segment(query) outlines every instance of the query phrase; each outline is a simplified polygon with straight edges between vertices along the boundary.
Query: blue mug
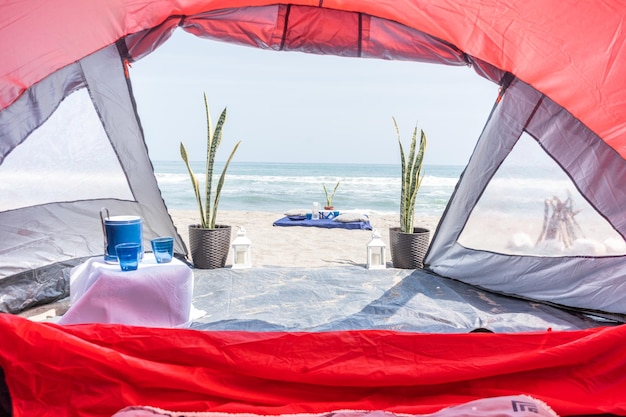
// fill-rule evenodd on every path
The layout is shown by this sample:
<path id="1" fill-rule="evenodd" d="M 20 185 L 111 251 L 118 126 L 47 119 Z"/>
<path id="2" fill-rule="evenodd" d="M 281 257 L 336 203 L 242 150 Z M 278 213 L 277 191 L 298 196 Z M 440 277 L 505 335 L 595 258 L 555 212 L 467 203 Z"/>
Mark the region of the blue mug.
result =
<path id="1" fill-rule="evenodd" d="M 123 243 L 137 243 L 141 246 L 139 252 L 140 260 L 143 256 L 143 247 L 142 224 L 141 216 L 108 216 L 108 212 L 105 208 L 101 212 L 104 234 L 104 260 L 108 263 L 118 263 L 118 259 L 116 251 L 116 245 Z M 104 210 L 106 210 L 106 217 L 102 216 Z"/>

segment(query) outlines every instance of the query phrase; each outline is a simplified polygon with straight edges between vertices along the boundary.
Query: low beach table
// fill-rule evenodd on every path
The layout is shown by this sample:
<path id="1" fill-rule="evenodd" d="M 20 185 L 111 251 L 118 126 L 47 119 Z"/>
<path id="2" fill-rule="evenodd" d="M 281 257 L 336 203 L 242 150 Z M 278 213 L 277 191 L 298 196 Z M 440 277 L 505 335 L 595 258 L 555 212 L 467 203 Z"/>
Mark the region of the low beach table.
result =
<path id="1" fill-rule="evenodd" d="M 342 222 L 331 219 L 322 219 L 314 220 L 303 218 L 295 218 L 291 217 L 284 217 L 274 222 L 272 226 L 298 226 L 309 227 L 332 228 L 355 229 L 368 230 L 372 230 L 372 227 L 369 221 Z"/>
<path id="2" fill-rule="evenodd" d="M 70 295 L 71 307 L 59 320 L 58 324 L 107 323 L 124 324 L 151 327 L 187 327 L 191 321 L 194 276 L 192 269 L 174 257 L 170 263 L 158 264 L 152 253 L 146 253 L 136 271 L 121 271 L 119 264 L 106 264 L 102 256 L 90 259 L 73 269 L 70 278 Z"/>

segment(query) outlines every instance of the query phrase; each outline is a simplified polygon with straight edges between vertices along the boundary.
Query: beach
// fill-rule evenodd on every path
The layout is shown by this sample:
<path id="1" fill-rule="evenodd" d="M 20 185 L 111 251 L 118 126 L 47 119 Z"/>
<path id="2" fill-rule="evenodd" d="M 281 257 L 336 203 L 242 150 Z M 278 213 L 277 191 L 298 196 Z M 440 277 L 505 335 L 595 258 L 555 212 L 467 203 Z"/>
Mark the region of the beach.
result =
<path id="1" fill-rule="evenodd" d="M 353 264 L 366 265 L 366 246 L 372 237 L 372 231 L 365 230 L 329 229 L 314 227 L 274 227 L 273 223 L 292 210 L 311 212 L 313 201 L 326 206 L 324 186 L 331 187 L 340 182 L 331 204 L 340 212 L 367 214 L 373 227 L 379 231 L 384 242 L 389 245 L 389 227 L 399 227 L 400 172 L 397 164 L 282 163 L 234 162 L 229 166 L 227 181 L 220 197 L 217 223 L 233 226 L 232 239 L 236 237 L 238 226 L 243 226 L 252 244 L 252 267 L 272 266 L 289 267 L 317 267 Z M 189 183 L 189 174 L 181 161 L 154 161 L 155 174 L 165 202 L 174 223 L 189 251 L 188 226 L 200 222 L 194 193 Z M 415 226 L 430 229 L 432 235 L 464 167 L 453 165 L 428 165 L 416 204 Z M 194 172 L 203 172 L 204 163 L 193 162 Z M 389 246 L 386 259 L 391 262 Z M 227 266 L 233 264 L 229 256 Z"/>
<path id="2" fill-rule="evenodd" d="M 372 236 L 372 231 L 367 230 L 329 229 L 314 227 L 276 227 L 272 224 L 285 215 L 280 212 L 234 211 L 218 211 L 217 223 L 233 226 L 233 240 L 240 225 L 245 228 L 247 237 L 251 240 L 252 267 L 276 266 L 285 267 L 316 267 L 350 265 L 366 265 L 366 247 Z M 389 246 L 389 228 L 399 226 L 399 214 L 379 214 L 373 213 L 369 215 L 371 225 L 380 232 L 382 240 L 387 244 L 387 261 L 391 261 Z M 174 224 L 189 249 L 188 225 L 198 223 L 198 214 L 196 210 L 169 210 Z M 439 218 L 435 216 L 420 216 L 415 218 L 415 226 L 430 229 L 432 235 L 437 225 Z M 231 253 L 226 265 L 232 265 Z"/>
<path id="3" fill-rule="evenodd" d="M 372 231 L 368 230 L 335 228 L 331 229 L 312 227 L 276 227 L 272 224 L 286 214 L 281 212 L 241 211 L 227 210 L 218 212 L 217 223 L 233 226 L 232 239 L 234 239 L 239 226 L 245 227 L 246 235 L 251 241 L 252 268 L 275 267 L 316 268 L 346 266 L 346 265 L 367 267 L 367 243 L 372 239 Z M 369 213 L 370 225 L 381 233 L 381 238 L 387 245 L 386 253 L 388 266 L 391 267 L 391 255 L 389 247 L 389 228 L 399 226 L 399 214 L 385 214 Z M 69 297 L 57 302 L 23 311 L 20 315 L 38 320 L 47 320 L 63 314 L 69 307 Z M 168 211 L 177 230 L 189 251 L 188 225 L 198 223 L 199 216 L 197 210 L 173 210 Z M 440 218 L 435 216 L 415 216 L 415 226 L 431 229 L 431 238 Z M 232 256 L 230 250 L 225 268 L 230 268 L 232 264 Z M 191 263 L 191 254 L 187 258 Z"/>

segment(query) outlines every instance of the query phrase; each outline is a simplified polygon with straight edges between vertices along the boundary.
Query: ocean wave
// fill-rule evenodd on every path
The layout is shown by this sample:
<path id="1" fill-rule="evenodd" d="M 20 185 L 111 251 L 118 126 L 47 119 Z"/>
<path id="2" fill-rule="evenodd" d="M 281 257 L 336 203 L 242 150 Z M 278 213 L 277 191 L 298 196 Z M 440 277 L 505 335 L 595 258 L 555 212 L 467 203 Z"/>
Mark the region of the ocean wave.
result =
<path id="1" fill-rule="evenodd" d="M 323 205 L 325 198 L 322 184 L 329 189 L 333 188 L 337 181 L 342 181 L 334 197 L 334 206 L 346 210 L 361 210 L 367 212 L 388 214 L 398 212 L 401 183 L 398 166 L 392 165 L 375 166 L 360 164 L 319 164 L 239 163 L 230 165 L 220 200 L 220 209 L 229 210 L 273 211 L 279 212 L 298 207 L 310 207 L 314 200 Z M 418 196 L 418 213 L 431 215 L 441 215 L 456 184 L 461 171 L 460 167 L 429 167 Z M 195 196 L 191 187 L 188 173 L 182 163 L 154 163 L 156 178 L 167 206 L 176 209 L 196 209 Z M 195 163 L 193 167 L 201 186 L 204 187 L 203 164 Z M 217 167 L 216 172 L 221 173 L 221 167 Z"/>

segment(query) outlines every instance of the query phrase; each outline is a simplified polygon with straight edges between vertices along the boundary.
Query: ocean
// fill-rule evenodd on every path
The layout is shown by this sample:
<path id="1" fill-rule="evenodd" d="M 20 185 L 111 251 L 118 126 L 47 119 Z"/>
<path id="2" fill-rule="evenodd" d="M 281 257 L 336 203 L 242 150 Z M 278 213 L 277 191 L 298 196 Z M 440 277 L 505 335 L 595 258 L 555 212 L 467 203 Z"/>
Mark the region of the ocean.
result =
<path id="1" fill-rule="evenodd" d="M 336 183 L 341 181 L 332 203 L 339 210 L 358 210 L 371 213 L 394 214 L 399 212 L 400 180 L 400 167 L 396 163 L 391 165 L 311 163 L 254 163 L 232 162 L 227 173 L 219 204 L 219 210 L 282 212 L 292 209 L 310 208 L 313 202 L 319 202 L 322 207 L 325 203 L 324 184 L 331 193 Z M 460 166 L 426 165 L 424 169 L 424 178 L 418 194 L 416 214 L 441 216 L 464 167 Z M 188 173 L 183 161 L 153 161 L 155 175 L 168 209 L 198 210 Z M 200 182 L 204 180 L 204 162 L 194 162 L 191 166 Z M 216 174 L 222 173 L 223 164 L 216 164 Z"/>

